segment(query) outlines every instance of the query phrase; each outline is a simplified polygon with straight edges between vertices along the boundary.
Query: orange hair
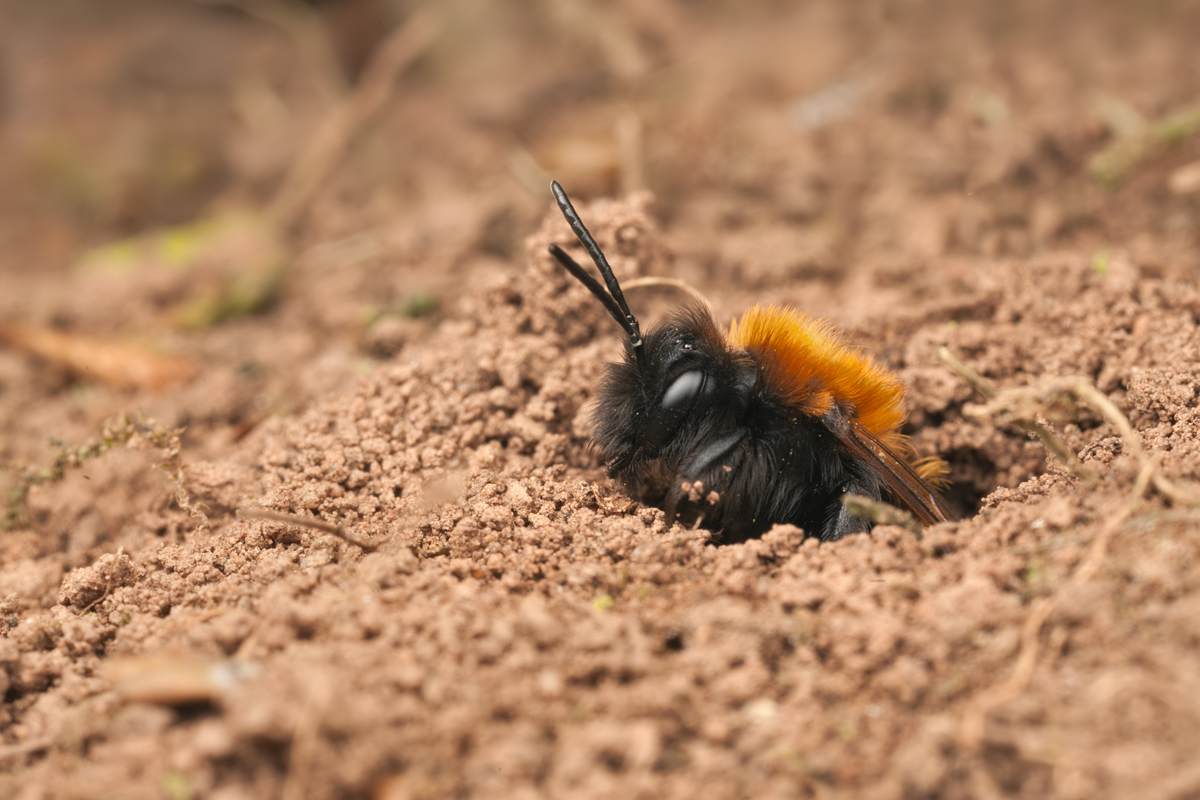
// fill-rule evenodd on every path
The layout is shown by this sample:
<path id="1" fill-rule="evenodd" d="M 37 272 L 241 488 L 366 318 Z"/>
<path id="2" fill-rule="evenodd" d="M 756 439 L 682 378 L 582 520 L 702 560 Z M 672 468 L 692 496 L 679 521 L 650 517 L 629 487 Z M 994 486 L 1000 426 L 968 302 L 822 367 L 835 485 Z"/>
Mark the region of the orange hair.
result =
<path id="1" fill-rule="evenodd" d="M 904 386 L 893 374 L 878 366 L 858 349 L 848 346 L 832 326 L 787 307 L 758 305 L 730 324 L 729 343 L 755 354 L 759 364 L 759 381 L 780 391 L 787 402 L 808 415 L 821 416 L 836 407 L 848 418 L 854 419 L 868 432 L 881 439 L 887 438 L 902 425 L 907 415 L 904 406 Z"/>

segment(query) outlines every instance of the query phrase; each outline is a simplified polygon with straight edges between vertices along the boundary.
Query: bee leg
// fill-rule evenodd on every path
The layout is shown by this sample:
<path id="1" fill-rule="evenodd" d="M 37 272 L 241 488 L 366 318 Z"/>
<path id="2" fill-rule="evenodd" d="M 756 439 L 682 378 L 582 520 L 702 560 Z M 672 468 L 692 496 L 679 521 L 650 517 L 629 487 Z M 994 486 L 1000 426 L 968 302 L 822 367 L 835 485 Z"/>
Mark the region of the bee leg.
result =
<path id="1" fill-rule="evenodd" d="M 703 478 L 714 473 L 719 477 L 730 475 L 742 459 L 744 448 L 740 447 L 749 435 L 748 429 L 741 428 L 717 438 L 695 453 L 687 467 L 678 475 L 667 495 L 664 509 L 669 523 L 676 519 L 678 512 L 688 509 L 698 512 L 697 519 L 691 521 L 697 525 L 701 524 L 713 492 L 719 497 L 719 491 L 724 482 L 710 478 L 706 484 Z"/>

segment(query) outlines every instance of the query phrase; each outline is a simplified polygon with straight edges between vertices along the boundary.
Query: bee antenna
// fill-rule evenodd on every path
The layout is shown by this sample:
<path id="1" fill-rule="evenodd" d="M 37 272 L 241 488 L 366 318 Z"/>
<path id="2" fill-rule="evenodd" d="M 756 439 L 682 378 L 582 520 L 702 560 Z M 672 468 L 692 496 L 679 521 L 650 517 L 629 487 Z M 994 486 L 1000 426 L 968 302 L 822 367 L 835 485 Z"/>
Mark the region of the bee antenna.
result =
<path id="1" fill-rule="evenodd" d="M 560 209 L 572 230 L 599 270 L 607 285 L 608 291 L 562 249 L 556 244 L 549 245 L 549 251 L 559 263 L 588 288 L 604 305 L 629 336 L 639 363 L 643 361 L 644 345 L 638 322 L 628 307 L 619 284 L 604 254 L 584 224 L 558 181 L 553 181 L 551 188 Z"/>

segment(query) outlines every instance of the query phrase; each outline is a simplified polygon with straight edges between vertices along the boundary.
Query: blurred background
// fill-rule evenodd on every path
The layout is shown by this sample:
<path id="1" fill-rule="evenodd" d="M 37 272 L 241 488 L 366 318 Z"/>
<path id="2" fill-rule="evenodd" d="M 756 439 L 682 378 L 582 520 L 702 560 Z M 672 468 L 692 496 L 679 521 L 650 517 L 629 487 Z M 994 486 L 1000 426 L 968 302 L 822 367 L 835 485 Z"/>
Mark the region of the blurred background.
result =
<path id="1" fill-rule="evenodd" d="M 1103 264 L 1125 252 L 1148 274 L 1195 277 L 1200 204 L 1200 4 L 1192 2 L 949 2 L 909 0 L 787 2 L 691 0 L 458 0 L 426 4 L 397 0 L 201 0 L 169 2 L 3 0 L 0 9 L 0 415 L 5 459 L 42 453 L 47 433 L 85 436 L 115 410 L 137 406 L 219 447 L 270 413 L 289 413 L 319 392 L 337 388 L 449 317 L 463 293 L 526 268 L 524 241 L 550 209 L 548 182 L 557 177 L 578 201 L 648 190 L 672 258 L 671 272 L 705 291 L 725 318 L 758 301 L 791 302 L 831 318 L 888 355 L 883 317 L 955 315 L 968 296 L 988 290 L 977 265 L 1001 271 L 1041 253 L 1069 251 Z"/>

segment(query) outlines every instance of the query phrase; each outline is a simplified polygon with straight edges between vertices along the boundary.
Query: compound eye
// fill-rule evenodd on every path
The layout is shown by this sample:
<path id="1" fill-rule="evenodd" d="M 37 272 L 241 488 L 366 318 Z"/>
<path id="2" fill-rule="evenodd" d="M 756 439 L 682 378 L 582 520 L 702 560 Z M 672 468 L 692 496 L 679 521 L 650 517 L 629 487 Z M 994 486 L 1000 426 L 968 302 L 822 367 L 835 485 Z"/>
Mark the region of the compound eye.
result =
<path id="1" fill-rule="evenodd" d="M 682 374 L 674 380 L 664 393 L 661 403 L 660 411 L 669 413 L 675 408 L 694 399 L 698 395 L 703 382 L 703 373 L 699 370 L 692 370 Z"/>
<path id="2" fill-rule="evenodd" d="M 644 435 L 646 444 L 654 448 L 660 447 L 677 431 L 687 414 L 693 407 L 705 384 L 705 373 L 700 370 L 690 370 L 678 376 L 665 391 L 657 411 L 649 420 Z"/>

